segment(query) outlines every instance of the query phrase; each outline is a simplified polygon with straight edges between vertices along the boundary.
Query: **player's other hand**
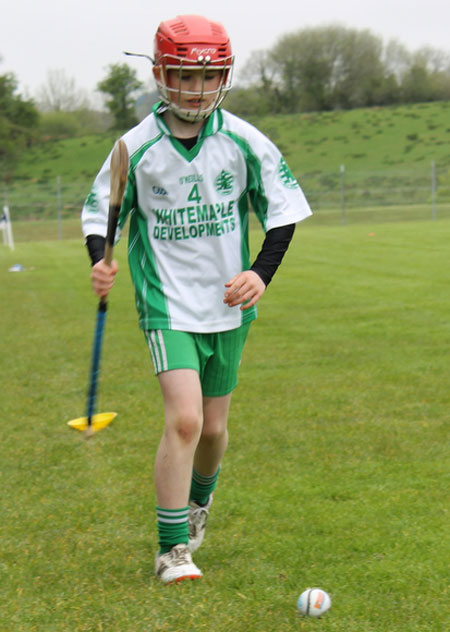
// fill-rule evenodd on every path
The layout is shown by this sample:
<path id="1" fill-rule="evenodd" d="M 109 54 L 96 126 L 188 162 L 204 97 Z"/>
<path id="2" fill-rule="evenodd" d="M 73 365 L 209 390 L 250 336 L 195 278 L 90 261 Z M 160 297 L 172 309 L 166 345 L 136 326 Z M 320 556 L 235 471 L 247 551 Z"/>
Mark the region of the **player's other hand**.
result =
<path id="1" fill-rule="evenodd" d="M 95 264 L 92 268 L 91 275 L 92 286 L 95 294 L 100 297 L 106 297 L 113 286 L 115 276 L 118 270 L 118 265 L 116 260 L 112 261 L 110 266 L 102 259 Z"/>
<path id="2" fill-rule="evenodd" d="M 257 273 L 250 270 L 246 270 L 238 274 L 225 284 L 226 289 L 224 296 L 224 302 L 230 307 L 241 305 L 241 310 L 245 310 L 255 305 L 267 287 Z"/>

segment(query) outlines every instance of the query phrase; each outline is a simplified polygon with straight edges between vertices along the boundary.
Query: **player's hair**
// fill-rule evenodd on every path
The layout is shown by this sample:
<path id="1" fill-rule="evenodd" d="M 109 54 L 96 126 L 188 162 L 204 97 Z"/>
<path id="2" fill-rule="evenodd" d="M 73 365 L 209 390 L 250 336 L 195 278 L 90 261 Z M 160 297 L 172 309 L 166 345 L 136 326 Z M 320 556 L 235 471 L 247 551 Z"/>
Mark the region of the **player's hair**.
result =
<path id="1" fill-rule="evenodd" d="M 161 97 L 171 111 L 181 119 L 193 122 L 205 119 L 220 105 L 231 87 L 232 72 L 234 59 L 231 50 L 230 40 L 223 26 L 204 17 L 193 15 L 183 15 L 160 23 L 155 36 L 154 47 L 154 73 L 157 86 Z M 202 70 L 202 88 L 200 94 L 194 92 L 195 96 L 213 95 L 214 99 L 208 107 L 203 107 L 199 105 L 198 109 L 188 109 L 180 107 L 181 97 L 181 89 L 168 87 L 168 70 L 177 70 L 181 79 L 182 72 L 187 69 Z M 217 89 L 208 92 L 204 91 L 204 85 L 206 73 L 211 70 L 220 71 L 220 82 Z"/>

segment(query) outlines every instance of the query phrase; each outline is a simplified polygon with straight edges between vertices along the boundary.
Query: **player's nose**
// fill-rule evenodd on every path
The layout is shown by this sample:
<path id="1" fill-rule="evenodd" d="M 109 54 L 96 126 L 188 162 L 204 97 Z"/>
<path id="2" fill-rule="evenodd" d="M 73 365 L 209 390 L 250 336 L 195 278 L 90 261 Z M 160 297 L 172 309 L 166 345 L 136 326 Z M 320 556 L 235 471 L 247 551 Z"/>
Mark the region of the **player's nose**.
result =
<path id="1" fill-rule="evenodd" d="M 200 76 L 194 76 L 191 78 L 190 85 L 190 91 L 195 92 L 202 92 L 203 88 L 203 83 L 204 85 L 203 78 Z"/>

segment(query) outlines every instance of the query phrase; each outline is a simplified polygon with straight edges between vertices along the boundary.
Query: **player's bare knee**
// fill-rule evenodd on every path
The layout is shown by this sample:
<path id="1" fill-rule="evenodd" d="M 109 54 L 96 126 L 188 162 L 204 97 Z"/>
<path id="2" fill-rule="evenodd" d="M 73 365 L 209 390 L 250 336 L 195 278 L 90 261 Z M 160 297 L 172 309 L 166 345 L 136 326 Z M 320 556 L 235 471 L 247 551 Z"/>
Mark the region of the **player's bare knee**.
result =
<path id="1" fill-rule="evenodd" d="M 227 428 L 222 424 L 209 424 L 202 427 L 201 438 L 202 442 L 214 444 L 218 441 L 222 441 L 223 439 L 227 437 Z"/>
<path id="2" fill-rule="evenodd" d="M 186 412 L 180 413 L 176 418 L 172 420 L 169 427 L 169 428 L 165 430 L 174 435 L 185 444 L 189 444 L 198 442 L 201 432 L 202 420 L 200 416 L 193 411 L 192 413 Z"/>

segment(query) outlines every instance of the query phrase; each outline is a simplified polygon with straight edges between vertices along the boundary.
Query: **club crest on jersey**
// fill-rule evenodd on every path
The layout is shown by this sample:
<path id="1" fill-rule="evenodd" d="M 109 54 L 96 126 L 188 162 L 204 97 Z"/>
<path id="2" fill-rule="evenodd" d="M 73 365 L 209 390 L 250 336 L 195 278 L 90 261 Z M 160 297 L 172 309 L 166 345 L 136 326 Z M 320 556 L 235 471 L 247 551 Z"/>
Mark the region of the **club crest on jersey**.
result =
<path id="1" fill-rule="evenodd" d="M 299 187 L 299 185 L 292 173 L 284 158 L 281 158 L 280 161 L 278 171 L 279 176 L 284 186 L 290 189 L 293 189 Z"/>
<path id="2" fill-rule="evenodd" d="M 87 211 L 91 213 L 97 213 L 99 209 L 99 206 L 97 192 L 95 189 L 92 189 L 87 198 L 86 197 L 85 206 Z"/>
<path id="3" fill-rule="evenodd" d="M 233 192 L 234 184 L 234 175 L 228 171 L 222 170 L 216 178 L 214 182 L 217 192 L 223 195 L 229 195 Z"/>

